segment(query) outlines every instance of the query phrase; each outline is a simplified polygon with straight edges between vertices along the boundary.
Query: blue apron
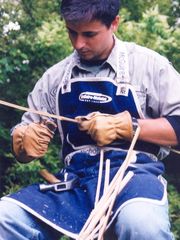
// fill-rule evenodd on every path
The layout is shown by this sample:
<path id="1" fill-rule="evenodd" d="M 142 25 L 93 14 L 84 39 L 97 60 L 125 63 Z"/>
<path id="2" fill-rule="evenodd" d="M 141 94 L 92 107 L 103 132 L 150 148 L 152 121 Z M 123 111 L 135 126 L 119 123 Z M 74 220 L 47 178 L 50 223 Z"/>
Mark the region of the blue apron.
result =
<path id="1" fill-rule="evenodd" d="M 100 152 L 101 148 L 96 146 L 96 143 L 84 132 L 79 131 L 77 124 L 69 122 L 63 121 L 58 123 L 58 125 L 62 140 L 62 153 L 65 166 L 57 175 L 59 179 L 63 180 L 65 172 L 69 179 L 78 179 L 77 184 L 72 190 L 57 193 L 53 191 L 41 192 L 39 189 L 39 184 L 34 184 L 22 189 L 18 192 L 2 198 L 16 203 L 23 208 L 55 229 L 70 237 L 75 239 L 78 235 L 86 221 L 94 206 L 99 167 Z M 79 116 L 86 115 L 92 112 L 99 111 L 103 113 L 114 114 L 128 110 L 135 118 L 142 118 L 143 116 L 139 102 L 133 87 L 129 83 L 127 54 L 122 45 L 119 52 L 117 79 L 116 80 L 104 77 L 98 78 L 71 78 L 71 63 L 67 68 L 67 70 L 64 76 L 63 83 L 60 87 L 57 96 L 57 111 L 60 115 L 72 118 Z M 130 165 L 128 169 L 134 172 L 134 175 L 116 199 L 113 209 L 113 214 L 110 219 L 108 226 L 112 225 L 111 224 L 123 205 L 127 204 L 130 199 L 131 201 L 140 199 L 162 203 L 166 200 L 166 194 L 165 185 L 161 176 L 164 170 L 163 164 L 157 160 L 156 155 L 159 148 L 152 144 L 138 142 L 135 147 L 136 151 L 136 156 L 134 160 Z M 114 177 L 125 158 L 130 144 L 126 141 L 116 141 L 104 147 L 104 159 L 110 159 L 110 181 Z M 103 172 L 102 184 L 104 181 L 104 170 Z M 102 185 L 100 195 L 102 195 L 103 189 Z"/>

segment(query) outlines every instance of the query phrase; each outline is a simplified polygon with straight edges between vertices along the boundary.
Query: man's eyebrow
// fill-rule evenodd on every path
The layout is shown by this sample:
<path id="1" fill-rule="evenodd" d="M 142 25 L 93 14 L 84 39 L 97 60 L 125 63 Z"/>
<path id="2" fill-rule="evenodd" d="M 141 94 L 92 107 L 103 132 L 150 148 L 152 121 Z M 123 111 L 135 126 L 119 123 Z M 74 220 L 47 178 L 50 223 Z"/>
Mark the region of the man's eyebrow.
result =
<path id="1" fill-rule="evenodd" d="M 101 31 L 96 30 L 98 31 L 87 31 L 81 33 L 83 34 L 96 34 Z M 77 32 L 69 27 L 66 26 L 67 30 L 71 32 L 77 33 Z"/>

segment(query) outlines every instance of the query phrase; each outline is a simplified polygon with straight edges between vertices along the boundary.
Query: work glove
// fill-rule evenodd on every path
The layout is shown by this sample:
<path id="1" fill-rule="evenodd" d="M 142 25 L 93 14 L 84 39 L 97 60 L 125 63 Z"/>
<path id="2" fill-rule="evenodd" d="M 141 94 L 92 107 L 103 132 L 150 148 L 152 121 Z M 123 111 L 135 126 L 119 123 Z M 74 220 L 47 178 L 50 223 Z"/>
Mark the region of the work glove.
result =
<path id="1" fill-rule="evenodd" d="M 56 129 L 56 125 L 54 122 L 47 120 L 44 121 L 39 123 L 31 123 L 28 125 L 22 125 L 14 129 L 13 134 L 13 150 L 16 157 L 20 162 L 29 162 L 34 159 L 37 158 L 43 157 L 47 151 L 48 150 L 48 146 L 50 142 L 53 137 L 55 129 Z"/>
<path id="2" fill-rule="evenodd" d="M 111 143 L 115 140 L 117 139 L 132 140 L 134 134 L 132 120 L 130 113 L 128 111 L 124 111 L 124 112 L 113 115 L 109 114 L 104 114 L 99 112 L 95 112 L 85 116 L 75 117 L 78 121 L 78 125 L 80 130 L 82 131 L 86 131 L 97 144 L 99 146 L 103 146 Z"/>

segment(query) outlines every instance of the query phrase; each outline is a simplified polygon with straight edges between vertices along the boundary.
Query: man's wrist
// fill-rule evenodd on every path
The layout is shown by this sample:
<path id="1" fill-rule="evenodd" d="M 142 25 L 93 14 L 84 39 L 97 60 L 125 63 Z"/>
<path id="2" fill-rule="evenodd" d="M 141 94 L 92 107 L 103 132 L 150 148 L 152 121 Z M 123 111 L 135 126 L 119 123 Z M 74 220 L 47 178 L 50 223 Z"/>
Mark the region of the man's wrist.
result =
<path id="1" fill-rule="evenodd" d="M 133 117 L 132 118 L 132 124 L 133 136 L 134 136 L 137 129 L 139 125 L 137 118 Z"/>

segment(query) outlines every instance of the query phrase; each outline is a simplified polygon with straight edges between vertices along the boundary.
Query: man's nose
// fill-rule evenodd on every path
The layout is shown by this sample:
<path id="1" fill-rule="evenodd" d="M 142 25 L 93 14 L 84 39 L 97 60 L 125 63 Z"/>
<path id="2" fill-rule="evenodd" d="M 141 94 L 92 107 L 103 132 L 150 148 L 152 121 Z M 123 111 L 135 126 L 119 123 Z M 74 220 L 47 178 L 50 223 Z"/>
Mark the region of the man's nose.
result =
<path id="1" fill-rule="evenodd" d="M 83 36 L 77 36 L 77 37 L 74 42 L 74 46 L 76 50 L 77 48 L 77 50 L 83 48 L 86 44 L 86 42 Z"/>

